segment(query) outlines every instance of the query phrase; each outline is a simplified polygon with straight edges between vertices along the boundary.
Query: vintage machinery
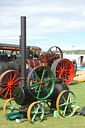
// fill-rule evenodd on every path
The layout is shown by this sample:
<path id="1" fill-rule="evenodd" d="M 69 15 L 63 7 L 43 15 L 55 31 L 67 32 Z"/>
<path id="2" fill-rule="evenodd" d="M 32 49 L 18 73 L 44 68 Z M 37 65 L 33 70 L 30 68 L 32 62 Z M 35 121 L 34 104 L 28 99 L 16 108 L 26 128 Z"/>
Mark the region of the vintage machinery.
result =
<path id="1" fill-rule="evenodd" d="M 74 72 L 74 69 L 72 64 L 68 59 L 64 59 L 63 56 L 62 50 L 58 47 L 56 46 L 54 46 L 50 48 L 46 54 L 44 51 L 44 53 L 40 55 L 40 48 L 38 48 L 37 48 L 37 52 L 33 52 L 30 47 L 26 51 L 26 63 L 33 68 L 39 66 L 43 66 L 41 65 L 51 68 L 52 71 L 55 76 L 55 78 L 60 79 L 62 78 L 65 82 L 66 80 L 66 84 L 68 84 L 72 81 L 74 74 L 73 76 Z M 0 93 L 2 97 L 8 99 L 8 98 L 12 98 L 13 96 L 14 89 L 18 86 L 19 86 L 20 82 L 21 74 L 21 57 L 18 52 L 18 56 L 19 57 L 15 57 L 15 55 L 11 55 L 13 54 L 13 51 L 12 51 L 10 56 L 12 56 L 12 57 L 8 57 L 8 55 L 4 53 L 3 52 L 0 56 L 0 75 L 1 73 L 0 78 Z M 11 46 L 12 48 L 16 48 L 15 46 Z M 17 58 L 15 60 L 14 57 Z M 38 50 L 38 49 L 39 49 L 39 53 Z M 11 58 L 11 60 L 9 59 Z M 19 51 L 19 48 L 18 49 Z"/>
<path id="2" fill-rule="evenodd" d="M 60 82 L 60 83 L 55 82 L 55 79 L 53 74 L 51 70 L 48 68 L 44 66 L 38 66 L 34 68 L 33 69 L 29 74 L 28 78 L 27 79 L 27 86 L 23 86 L 25 87 L 20 86 L 16 87 L 15 91 L 14 92 L 14 99 L 8 99 L 4 105 L 3 111 L 5 116 L 10 119 L 22 118 L 26 118 L 27 117 L 30 122 L 33 123 L 38 123 L 44 118 L 44 114 L 47 112 L 49 113 L 54 112 L 51 110 L 56 110 L 56 108 L 61 117 L 68 117 L 72 116 L 75 112 L 77 104 L 76 102 L 76 98 L 73 92 L 70 91 L 68 87 L 64 82 Z M 36 79 L 31 79 L 32 74 L 34 74 L 36 77 Z M 11 107 L 8 107 L 9 106 Z"/>
<path id="3" fill-rule="evenodd" d="M 26 50 L 25 52 L 26 46 L 26 17 L 21 17 L 21 47 L 22 45 L 21 54 L 21 86 L 16 87 L 14 93 L 14 99 L 12 97 L 12 99 L 8 99 L 5 104 L 3 110 L 5 116 L 10 119 L 20 118 L 27 117 L 30 122 L 32 123 L 36 123 L 40 122 L 43 118 L 44 117 L 45 109 L 45 105 L 47 105 L 46 108 L 49 108 L 51 112 L 52 107 L 53 109 L 57 108 L 57 109 L 59 113 L 62 117 L 72 116 L 75 112 L 76 108 L 76 98 L 73 92 L 70 91 L 67 85 L 70 83 L 74 75 L 74 68 L 71 62 L 67 59 L 62 58 L 62 53 L 58 55 L 57 52 L 57 47 L 55 52 L 53 52 L 50 48 L 47 54 L 46 53 L 40 56 L 38 56 L 38 58 L 41 64 L 42 65 L 43 62 L 44 66 L 35 65 L 33 65 L 33 67 L 26 80 Z M 27 61 L 31 67 L 32 65 L 31 61 L 35 63 L 35 60 L 27 60 Z M 12 103 L 13 100 L 14 100 L 13 104 Z M 11 105 L 10 106 L 10 107 L 7 106 Z M 47 59 L 46 57 L 47 55 Z M 61 59 L 60 57 L 61 55 Z M 44 57 L 44 61 L 43 59 Z"/>
<path id="4" fill-rule="evenodd" d="M 63 56 L 63 54 L 60 48 L 56 46 L 54 46 L 50 48 L 47 53 L 44 53 L 40 55 L 39 53 L 35 59 L 33 56 L 33 52 L 29 50 L 27 51 L 29 54 L 28 58 L 26 53 L 26 63 L 33 68 L 39 66 L 43 66 L 41 65 L 51 68 L 52 71 L 55 76 L 56 79 L 62 79 L 67 82 L 65 83 L 69 85 L 72 80 L 74 76 L 74 71 L 73 64 L 67 59 L 62 58 Z M 20 84 L 21 72 L 21 58 L 17 57 L 14 61 L 12 60 L 13 61 L 8 61 L 8 57 L 5 53 L 4 56 L 4 57 L 5 58 L 1 59 L 0 68 L 0 94 L 1 94 L 3 98 L 12 98 L 13 96 L 14 89 Z M 1 56 L 3 56 L 2 54 Z"/>

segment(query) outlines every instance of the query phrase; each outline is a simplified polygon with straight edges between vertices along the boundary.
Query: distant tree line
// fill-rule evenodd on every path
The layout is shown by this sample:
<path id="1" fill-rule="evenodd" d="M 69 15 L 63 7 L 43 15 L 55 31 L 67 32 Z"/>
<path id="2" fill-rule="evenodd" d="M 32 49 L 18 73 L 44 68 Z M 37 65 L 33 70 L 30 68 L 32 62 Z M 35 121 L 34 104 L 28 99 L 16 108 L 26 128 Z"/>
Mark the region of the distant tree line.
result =
<path id="1" fill-rule="evenodd" d="M 74 53 L 75 54 L 85 54 L 85 50 L 62 50 L 63 53 L 70 54 Z M 41 55 L 42 54 L 45 52 L 48 52 L 46 51 L 41 51 Z"/>
<path id="2" fill-rule="evenodd" d="M 70 54 L 74 53 L 75 54 L 85 54 L 85 50 L 62 50 L 63 53 Z"/>

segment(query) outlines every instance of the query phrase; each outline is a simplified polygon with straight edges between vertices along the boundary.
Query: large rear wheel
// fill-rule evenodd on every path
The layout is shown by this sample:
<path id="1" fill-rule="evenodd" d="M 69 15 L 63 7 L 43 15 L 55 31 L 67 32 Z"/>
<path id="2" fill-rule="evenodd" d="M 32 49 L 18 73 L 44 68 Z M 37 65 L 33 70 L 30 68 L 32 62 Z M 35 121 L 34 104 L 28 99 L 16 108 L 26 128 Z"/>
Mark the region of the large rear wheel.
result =
<path id="1" fill-rule="evenodd" d="M 52 93 L 54 88 L 55 82 L 54 76 L 51 70 L 48 68 L 44 66 L 38 66 L 32 69 L 32 70 L 29 74 L 27 80 L 27 87 L 31 95 L 32 96 L 37 99 L 42 100 L 43 99 L 47 99 Z"/>
<path id="2" fill-rule="evenodd" d="M 51 66 L 54 61 L 59 58 L 63 58 L 63 54 L 62 50 L 58 47 L 56 46 L 54 46 L 50 48 L 47 53 L 47 59 L 50 66 Z"/>
<path id="3" fill-rule="evenodd" d="M 1 74 L 0 79 L 0 93 L 2 97 L 6 99 L 13 98 L 13 96 L 14 98 L 13 93 L 15 89 L 20 83 L 21 74 L 18 72 L 14 70 L 7 70 L 9 71 L 5 71 L 5 72 Z"/>
<path id="4" fill-rule="evenodd" d="M 74 69 L 73 65 L 70 60 L 62 58 L 60 59 L 58 59 L 54 61 L 51 67 L 51 71 L 52 71 L 54 75 L 56 80 L 58 79 L 62 79 L 65 83 L 65 84 L 69 85 L 67 84 L 70 84 L 73 79 L 74 75 Z"/>

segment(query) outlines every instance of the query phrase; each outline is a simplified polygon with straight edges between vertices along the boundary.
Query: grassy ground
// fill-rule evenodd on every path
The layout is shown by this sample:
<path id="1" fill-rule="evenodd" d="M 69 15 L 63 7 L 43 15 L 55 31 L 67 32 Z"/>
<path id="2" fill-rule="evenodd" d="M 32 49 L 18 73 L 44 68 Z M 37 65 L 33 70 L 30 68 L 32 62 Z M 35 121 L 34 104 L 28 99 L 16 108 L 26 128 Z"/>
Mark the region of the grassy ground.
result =
<path id="1" fill-rule="evenodd" d="M 3 106 L 6 100 L 1 98 L 0 99 L 0 128 L 46 128 L 44 127 L 49 128 L 85 128 L 85 116 L 75 115 L 71 117 L 67 118 L 58 118 L 60 117 L 56 118 L 52 116 L 54 115 L 50 116 L 48 114 L 48 117 L 44 117 L 44 120 L 38 124 L 33 124 L 29 123 L 28 119 L 27 121 L 25 121 L 23 120 L 27 120 L 26 119 L 22 120 L 19 121 L 23 121 L 25 122 L 21 123 L 16 123 L 15 119 L 14 121 L 8 121 L 4 115 L 3 114 Z M 82 111 L 81 110 L 85 105 L 85 82 L 84 82 L 77 84 L 69 85 L 70 90 L 74 92 L 77 98 L 77 103 L 80 108 L 78 111 Z"/>

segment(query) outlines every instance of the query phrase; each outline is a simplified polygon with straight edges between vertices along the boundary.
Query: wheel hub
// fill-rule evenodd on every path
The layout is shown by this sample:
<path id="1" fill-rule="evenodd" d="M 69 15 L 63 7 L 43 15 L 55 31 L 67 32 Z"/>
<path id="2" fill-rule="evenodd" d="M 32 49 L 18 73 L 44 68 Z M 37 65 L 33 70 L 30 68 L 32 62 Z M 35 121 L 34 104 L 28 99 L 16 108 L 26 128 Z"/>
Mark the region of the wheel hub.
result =
<path id="1" fill-rule="evenodd" d="M 64 69 L 62 74 L 65 75 L 66 72 L 65 71 Z"/>
<path id="2" fill-rule="evenodd" d="M 13 83 L 12 82 L 8 82 L 8 86 L 10 89 Z"/>
<path id="3" fill-rule="evenodd" d="M 40 85 L 43 85 L 43 81 L 40 81 Z"/>
<path id="4" fill-rule="evenodd" d="M 65 70 L 61 70 L 60 72 L 60 76 L 62 76 L 66 73 Z"/>

